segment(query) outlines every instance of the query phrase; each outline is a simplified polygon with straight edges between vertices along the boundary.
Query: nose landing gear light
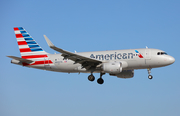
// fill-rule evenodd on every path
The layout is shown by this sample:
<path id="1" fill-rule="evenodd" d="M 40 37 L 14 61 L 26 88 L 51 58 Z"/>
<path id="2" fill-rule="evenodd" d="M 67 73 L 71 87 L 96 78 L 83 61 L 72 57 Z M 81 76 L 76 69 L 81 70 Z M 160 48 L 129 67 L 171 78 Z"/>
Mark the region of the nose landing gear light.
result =
<path id="1" fill-rule="evenodd" d="M 151 75 L 149 75 L 148 78 L 151 79 L 154 77 Z"/>

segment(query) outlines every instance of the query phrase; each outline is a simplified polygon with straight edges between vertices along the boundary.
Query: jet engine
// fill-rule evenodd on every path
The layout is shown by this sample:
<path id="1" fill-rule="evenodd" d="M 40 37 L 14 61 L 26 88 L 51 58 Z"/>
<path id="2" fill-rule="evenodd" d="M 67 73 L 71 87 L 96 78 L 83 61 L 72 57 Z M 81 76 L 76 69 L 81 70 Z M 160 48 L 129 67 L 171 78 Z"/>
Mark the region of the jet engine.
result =
<path id="1" fill-rule="evenodd" d="M 119 78 L 132 78 L 134 75 L 134 70 L 123 70 L 121 73 L 117 74 L 109 74 L 112 76 L 117 76 Z"/>
<path id="2" fill-rule="evenodd" d="M 109 62 L 111 63 L 103 63 L 102 68 L 105 73 L 116 74 L 123 72 L 122 71 L 122 63 L 120 62 L 111 62 L 113 63 Z"/>

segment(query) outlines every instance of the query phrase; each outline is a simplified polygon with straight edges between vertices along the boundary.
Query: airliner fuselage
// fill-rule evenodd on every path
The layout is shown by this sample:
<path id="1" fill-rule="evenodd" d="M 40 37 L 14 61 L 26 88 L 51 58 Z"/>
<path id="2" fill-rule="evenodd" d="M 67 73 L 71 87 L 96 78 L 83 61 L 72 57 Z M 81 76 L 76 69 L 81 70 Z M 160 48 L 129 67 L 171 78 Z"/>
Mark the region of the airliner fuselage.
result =
<path id="1" fill-rule="evenodd" d="M 166 66 L 171 64 L 176 60 L 171 56 L 167 55 L 164 51 L 156 49 L 144 48 L 146 49 L 135 49 L 119 50 L 105 51 L 85 52 L 80 52 L 76 54 L 92 58 L 97 59 L 104 62 L 122 62 L 123 67 L 123 71 L 124 70 L 143 69 L 154 68 Z M 24 65 L 30 67 L 43 69 L 47 70 L 60 72 L 77 73 L 81 72 L 86 73 L 86 72 L 89 73 L 89 70 L 87 70 L 84 68 L 82 68 L 82 65 L 78 63 L 73 63 L 75 62 L 71 60 L 67 58 L 68 59 L 66 59 L 59 54 L 47 54 L 48 56 L 48 58 L 44 58 L 44 61 L 47 60 L 53 61 L 39 65 Z M 143 58 L 139 58 L 138 54 L 134 51 L 137 50 L 142 54 Z M 95 72 L 99 72 L 102 70 L 98 70 Z M 163 54 L 158 54 L 161 53 Z"/>

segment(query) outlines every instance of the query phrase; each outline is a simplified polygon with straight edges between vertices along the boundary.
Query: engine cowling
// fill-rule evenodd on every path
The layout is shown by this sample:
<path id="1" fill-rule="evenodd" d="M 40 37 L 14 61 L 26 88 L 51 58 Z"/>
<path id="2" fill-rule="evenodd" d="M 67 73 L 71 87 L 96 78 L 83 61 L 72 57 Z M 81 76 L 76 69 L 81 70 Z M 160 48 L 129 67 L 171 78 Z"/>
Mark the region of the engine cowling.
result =
<path id="1" fill-rule="evenodd" d="M 117 74 L 108 74 L 112 76 L 117 76 L 119 78 L 130 78 L 134 77 L 134 70 L 123 70 L 121 73 Z"/>
<path id="2" fill-rule="evenodd" d="M 134 77 L 134 70 L 124 70 L 120 73 L 115 75 L 119 78 L 130 78 Z"/>
<path id="3" fill-rule="evenodd" d="M 116 74 L 123 72 L 122 71 L 122 63 L 120 62 L 112 62 L 108 63 L 104 63 L 102 66 L 102 68 L 105 73 Z"/>

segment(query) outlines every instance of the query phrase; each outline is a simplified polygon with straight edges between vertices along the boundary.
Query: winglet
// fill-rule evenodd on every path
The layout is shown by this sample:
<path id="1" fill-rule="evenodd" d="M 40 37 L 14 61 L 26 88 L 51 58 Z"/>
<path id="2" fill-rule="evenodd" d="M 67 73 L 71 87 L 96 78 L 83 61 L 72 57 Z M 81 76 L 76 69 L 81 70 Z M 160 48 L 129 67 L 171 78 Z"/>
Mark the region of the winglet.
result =
<path id="1" fill-rule="evenodd" d="M 54 47 L 54 44 L 50 41 L 46 35 L 44 35 L 44 37 L 49 47 Z"/>

